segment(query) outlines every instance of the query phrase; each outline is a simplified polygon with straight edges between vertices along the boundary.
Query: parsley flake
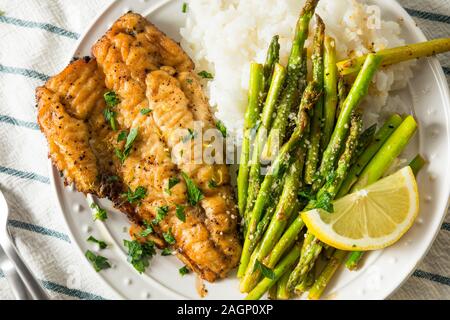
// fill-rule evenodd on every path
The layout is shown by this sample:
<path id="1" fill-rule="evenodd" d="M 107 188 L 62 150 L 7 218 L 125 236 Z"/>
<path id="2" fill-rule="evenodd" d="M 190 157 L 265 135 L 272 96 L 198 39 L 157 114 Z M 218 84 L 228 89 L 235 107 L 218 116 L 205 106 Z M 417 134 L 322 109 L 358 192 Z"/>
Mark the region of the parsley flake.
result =
<path id="1" fill-rule="evenodd" d="M 331 194 L 327 192 L 323 192 L 314 203 L 315 208 L 319 208 L 324 210 L 330 213 L 332 213 L 334 212 L 334 208 L 332 202 L 333 199 Z"/>
<path id="2" fill-rule="evenodd" d="M 135 128 L 131 129 L 127 136 L 123 152 L 116 148 L 115 151 L 116 156 L 120 159 L 122 163 L 123 163 L 130 153 L 134 142 L 137 137 L 138 133 L 138 128 Z"/>
<path id="3" fill-rule="evenodd" d="M 221 133 L 224 138 L 228 137 L 227 136 L 227 129 L 223 123 L 222 121 L 218 120 L 215 125 L 216 125 L 216 127 Z"/>
<path id="4" fill-rule="evenodd" d="M 193 206 L 197 205 L 198 202 L 203 199 L 203 195 L 201 191 L 195 184 L 187 175 L 186 173 L 182 172 L 181 174 L 185 181 L 186 182 L 188 199 L 189 204 Z"/>
<path id="5" fill-rule="evenodd" d="M 123 141 L 127 139 L 127 133 L 126 131 L 122 131 L 118 134 L 117 141 L 118 142 Z"/>
<path id="6" fill-rule="evenodd" d="M 145 187 L 139 186 L 135 189 L 134 193 L 131 188 L 128 188 L 128 189 L 127 193 L 125 193 L 122 195 L 127 197 L 127 201 L 132 204 L 136 203 L 140 203 L 141 200 L 145 197 L 147 193 L 147 189 Z"/>
<path id="7" fill-rule="evenodd" d="M 255 272 L 258 268 L 260 270 L 264 277 L 274 280 L 275 278 L 275 274 L 272 269 L 269 268 L 263 264 L 258 260 L 256 260 L 254 270 Z"/>
<path id="8" fill-rule="evenodd" d="M 214 189 L 212 188 L 217 188 L 218 186 L 217 182 L 215 180 L 211 179 L 210 181 L 209 179 L 208 186 L 209 188 Z"/>
<path id="9" fill-rule="evenodd" d="M 89 206 L 93 209 L 94 209 L 93 215 L 94 221 L 97 220 L 104 221 L 108 218 L 107 215 L 107 211 L 99 206 L 98 204 L 94 203 L 93 203 Z"/>
<path id="10" fill-rule="evenodd" d="M 153 233 L 153 229 L 151 225 L 146 221 L 144 219 L 143 224 L 145 228 L 145 229 L 140 232 L 139 235 L 142 237 L 146 237 L 152 233 Z"/>
<path id="11" fill-rule="evenodd" d="M 169 207 L 166 205 L 164 206 L 159 207 L 156 209 L 157 213 L 156 217 L 152 220 L 152 224 L 155 225 L 159 224 L 159 222 L 160 222 L 164 219 L 167 214 L 169 210 Z"/>
<path id="12" fill-rule="evenodd" d="M 161 255 L 164 256 L 168 256 L 172 255 L 172 250 L 168 248 L 164 248 L 161 252 Z"/>
<path id="13" fill-rule="evenodd" d="M 152 257 L 156 254 L 155 246 L 152 241 L 148 241 L 144 243 L 141 243 L 136 240 L 129 241 L 124 239 L 124 245 L 128 250 L 128 260 L 139 273 L 143 273 L 148 265 L 149 267 L 149 262 Z"/>
<path id="14" fill-rule="evenodd" d="M 109 122 L 111 127 L 115 132 L 117 129 L 116 121 L 116 117 L 117 113 L 109 108 L 106 108 L 103 112 L 105 119 L 105 120 Z"/>
<path id="15" fill-rule="evenodd" d="M 183 267 L 179 269 L 179 272 L 181 276 L 183 276 L 189 273 L 189 268 L 188 270 L 187 266 L 183 266 Z"/>
<path id="16" fill-rule="evenodd" d="M 187 12 L 188 4 L 187 3 L 183 3 L 182 8 L 182 12 L 185 13 Z"/>
<path id="17" fill-rule="evenodd" d="M 170 177 L 168 181 L 168 185 L 165 191 L 166 191 L 166 193 L 170 195 L 171 193 L 171 189 L 180 182 L 180 179 L 177 177 Z"/>
<path id="18" fill-rule="evenodd" d="M 305 199 L 309 201 L 314 199 L 315 198 L 314 195 L 312 195 L 310 190 L 301 190 L 303 191 L 299 191 L 298 194 L 299 197 Z"/>
<path id="19" fill-rule="evenodd" d="M 117 95 L 114 91 L 109 91 L 104 94 L 104 99 L 108 107 L 112 108 L 116 106 L 120 103 L 120 101 Z"/>
<path id="20" fill-rule="evenodd" d="M 206 79 L 212 79 L 214 78 L 212 74 L 204 70 L 198 73 L 198 74 L 201 78 Z"/>
<path id="21" fill-rule="evenodd" d="M 183 222 L 186 222 L 186 217 L 184 212 L 185 208 L 184 206 L 180 205 L 177 204 L 176 207 L 176 215 L 179 220 Z"/>
<path id="22" fill-rule="evenodd" d="M 187 131 L 188 129 L 188 134 L 182 139 L 183 143 L 185 143 L 191 140 L 194 140 L 197 136 L 197 132 L 193 131 L 192 129 L 188 128 Z"/>
<path id="23" fill-rule="evenodd" d="M 169 230 L 167 232 L 163 232 L 163 237 L 166 242 L 171 245 L 175 244 L 175 242 L 176 242 L 174 237 L 172 233 L 170 227 Z"/>
<path id="24" fill-rule="evenodd" d="M 107 244 L 103 241 L 97 239 L 92 236 L 89 236 L 87 239 L 88 242 L 90 242 L 98 244 L 99 248 L 101 249 L 105 249 L 107 246 Z"/>
<path id="25" fill-rule="evenodd" d="M 117 114 L 115 111 L 111 110 L 121 102 L 114 91 L 109 91 L 104 94 L 104 99 L 107 106 L 107 108 L 103 111 L 105 119 L 110 123 L 111 128 L 115 131 L 117 130 L 116 119 Z"/>
<path id="26" fill-rule="evenodd" d="M 108 176 L 106 179 L 107 182 L 115 182 L 119 180 L 119 177 L 116 175 L 111 175 L 113 176 Z"/>
<path id="27" fill-rule="evenodd" d="M 100 255 L 97 255 L 92 252 L 93 251 L 87 250 L 85 253 L 86 258 L 90 261 L 94 268 L 96 272 L 98 272 L 102 270 L 110 268 L 111 266 L 107 258 Z"/>
<path id="28" fill-rule="evenodd" d="M 151 110 L 153 109 L 148 108 L 144 108 L 140 110 L 140 113 L 143 115 L 145 115 L 153 111 Z"/>

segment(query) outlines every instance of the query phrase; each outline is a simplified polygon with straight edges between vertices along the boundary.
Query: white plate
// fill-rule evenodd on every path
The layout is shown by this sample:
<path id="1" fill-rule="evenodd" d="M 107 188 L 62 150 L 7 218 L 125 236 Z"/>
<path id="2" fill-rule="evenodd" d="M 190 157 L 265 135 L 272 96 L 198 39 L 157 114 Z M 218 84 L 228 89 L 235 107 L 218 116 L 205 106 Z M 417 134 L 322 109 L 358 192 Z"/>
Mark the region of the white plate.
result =
<path id="1" fill-rule="evenodd" d="M 364 268 L 356 272 L 339 270 L 326 293 L 325 298 L 336 299 L 384 299 L 394 292 L 412 273 L 431 245 L 439 229 L 446 212 L 450 186 L 449 172 L 446 168 L 450 162 L 450 102 L 447 83 L 438 61 L 434 58 L 421 61 L 415 71 L 414 80 L 402 94 L 405 100 L 412 106 L 411 110 L 418 119 L 420 130 L 406 152 L 409 157 L 420 151 L 430 162 L 419 176 L 420 201 L 421 209 L 419 218 L 412 228 L 396 245 L 384 250 L 370 253 L 364 263 Z M 160 299 L 199 298 L 195 288 L 195 276 L 192 274 L 182 277 L 177 273 L 182 264 L 174 257 L 154 257 L 147 273 L 140 275 L 127 263 L 125 250 L 122 245 L 122 239 L 129 237 L 126 230 L 129 225 L 124 215 L 112 209 L 107 202 L 102 203 L 111 209 L 106 223 L 92 221 L 91 212 L 84 196 L 76 192 L 70 187 L 64 187 L 57 170 L 52 167 L 52 184 L 56 194 L 61 213 L 65 217 L 73 242 L 80 250 L 81 258 L 88 263 L 83 254 L 87 249 L 92 249 L 92 244 L 86 243 L 86 238 L 91 234 L 106 241 L 111 244 L 110 249 L 101 252 L 112 261 L 114 268 L 97 273 L 99 277 L 116 292 L 118 297 L 133 299 L 144 299 L 149 298 Z M 102 13 L 79 41 L 75 56 L 89 55 L 92 44 L 100 37 L 119 16 L 130 9 L 146 16 L 156 25 L 176 40 L 180 40 L 179 29 L 183 24 L 182 1 L 155 0 L 151 1 L 139 0 L 120 0 L 115 2 Z M 373 2 L 381 6 L 383 18 L 395 20 L 403 18 L 403 35 L 408 42 L 417 42 L 426 40 L 424 35 L 411 18 L 394 0 L 377 0 Z M 213 284 L 206 283 L 208 293 L 207 298 L 216 299 L 239 299 L 243 297 L 238 291 L 238 282 L 233 275 L 227 279 Z"/>

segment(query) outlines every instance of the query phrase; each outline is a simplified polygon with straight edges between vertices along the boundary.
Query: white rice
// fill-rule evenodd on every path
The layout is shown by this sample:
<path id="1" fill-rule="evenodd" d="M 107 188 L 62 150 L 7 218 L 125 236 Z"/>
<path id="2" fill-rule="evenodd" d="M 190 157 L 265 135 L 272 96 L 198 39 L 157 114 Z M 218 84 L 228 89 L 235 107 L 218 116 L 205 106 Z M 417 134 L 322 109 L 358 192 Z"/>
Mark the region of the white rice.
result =
<path id="1" fill-rule="evenodd" d="M 206 83 L 211 105 L 217 107 L 216 117 L 223 121 L 231 133 L 240 131 L 243 124 L 243 117 L 247 101 L 247 93 L 249 73 L 249 65 L 251 61 L 263 62 L 271 39 L 275 35 L 280 35 L 281 61 L 285 64 L 289 53 L 291 40 L 299 13 L 305 1 L 299 0 L 189 0 L 185 27 L 181 29 L 182 45 L 194 60 L 198 71 L 206 70 L 214 74 L 214 79 Z M 379 6 L 369 5 L 364 1 L 350 0 L 321 0 L 316 12 L 321 16 L 327 27 L 326 32 L 337 40 L 338 59 L 361 55 L 373 50 L 404 45 L 399 22 L 382 20 L 379 14 Z M 364 102 L 366 124 L 375 123 L 386 108 L 387 99 L 390 91 L 404 88 L 413 74 L 411 68 L 415 62 L 407 62 L 387 68 L 377 73 L 374 84 L 370 91 L 370 97 Z M 389 111 L 395 108 L 400 99 L 389 99 L 393 106 L 389 102 Z"/>

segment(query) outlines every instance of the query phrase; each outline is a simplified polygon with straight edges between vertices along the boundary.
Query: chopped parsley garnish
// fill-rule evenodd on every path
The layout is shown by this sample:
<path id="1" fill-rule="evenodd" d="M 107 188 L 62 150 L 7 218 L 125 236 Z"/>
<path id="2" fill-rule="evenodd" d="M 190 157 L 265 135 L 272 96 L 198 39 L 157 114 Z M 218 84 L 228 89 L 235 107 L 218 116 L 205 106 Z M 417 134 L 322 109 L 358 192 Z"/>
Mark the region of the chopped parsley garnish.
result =
<path id="1" fill-rule="evenodd" d="M 183 276 L 189 273 L 189 268 L 188 270 L 187 266 L 183 266 L 183 267 L 179 269 L 179 272 L 181 276 Z"/>
<path id="2" fill-rule="evenodd" d="M 169 230 L 167 232 L 163 232 L 163 236 L 165 241 L 169 244 L 173 245 L 176 242 L 174 236 L 173 237 L 170 227 Z"/>
<path id="3" fill-rule="evenodd" d="M 198 73 L 198 74 L 201 78 L 206 79 L 212 79 L 214 78 L 212 74 L 204 70 Z"/>
<path id="4" fill-rule="evenodd" d="M 148 108 L 144 108 L 140 110 L 140 113 L 143 115 L 145 115 L 153 111 L 151 110 L 153 109 Z"/>
<path id="5" fill-rule="evenodd" d="M 189 204 L 193 206 L 197 205 L 198 202 L 203 199 L 203 195 L 199 188 L 198 188 L 192 180 L 188 177 L 186 173 L 182 172 L 181 174 L 185 181 L 186 182 L 188 199 Z"/>
<path id="6" fill-rule="evenodd" d="M 144 243 L 141 243 L 136 240 L 129 241 L 124 239 L 124 245 L 128 250 L 128 260 L 139 273 L 143 273 L 148 266 L 150 260 L 156 253 L 155 247 L 153 241 L 148 241 Z"/>
<path id="7" fill-rule="evenodd" d="M 170 190 L 181 181 L 180 180 L 178 177 L 170 177 L 168 181 L 168 185 L 165 191 L 166 191 L 166 193 L 170 195 L 171 193 L 171 191 Z"/>
<path id="8" fill-rule="evenodd" d="M 216 181 L 212 179 L 210 181 L 209 179 L 208 186 L 209 188 L 214 189 L 212 188 L 217 188 L 217 186 L 218 186 Z"/>
<path id="9" fill-rule="evenodd" d="M 161 251 L 161 255 L 163 256 L 167 256 L 172 255 L 172 250 L 169 248 L 165 248 Z"/>
<path id="10" fill-rule="evenodd" d="M 120 149 L 115 148 L 115 153 L 118 158 L 119 158 L 122 163 L 124 162 L 126 158 L 122 152 L 123 151 L 118 150 Z"/>
<path id="11" fill-rule="evenodd" d="M 117 113 L 109 108 L 106 108 L 103 113 L 104 113 L 105 120 L 109 122 L 112 129 L 115 131 L 117 130 L 116 121 L 116 117 Z"/>
<path id="12" fill-rule="evenodd" d="M 182 8 L 182 12 L 185 13 L 187 12 L 188 4 L 187 3 L 183 3 Z"/>
<path id="13" fill-rule="evenodd" d="M 111 108 L 116 106 L 121 102 L 114 91 L 109 91 L 104 94 L 104 99 L 105 101 L 107 106 Z"/>
<path id="14" fill-rule="evenodd" d="M 190 84 L 194 83 L 193 82 L 193 80 L 189 78 L 185 80 L 187 81 L 186 82 Z"/>
<path id="15" fill-rule="evenodd" d="M 179 220 L 183 222 L 186 222 L 186 217 L 184 212 L 185 208 L 184 206 L 180 205 L 177 204 L 176 207 L 176 215 Z"/>
<path id="16" fill-rule="evenodd" d="M 152 224 L 155 225 L 159 224 L 159 222 L 160 222 L 164 219 L 167 214 L 169 210 L 169 207 L 166 205 L 164 206 L 159 207 L 156 209 L 157 213 L 156 217 L 152 220 Z"/>
<path id="17" fill-rule="evenodd" d="M 103 241 L 97 239 L 92 236 L 88 236 L 90 237 L 86 239 L 88 240 L 86 241 L 91 242 L 98 244 L 100 249 L 105 249 L 107 246 L 107 244 Z"/>
<path id="18" fill-rule="evenodd" d="M 138 203 L 145 197 L 147 193 L 147 189 L 145 187 L 139 186 L 135 189 L 134 193 L 131 188 L 128 188 L 128 189 L 127 193 L 122 194 L 127 197 L 127 201 L 132 204 L 137 203 Z"/>
<path id="19" fill-rule="evenodd" d="M 303 191 L 299 191 L 298 194 L 299 197 L 305 199 L 309 201 L 310 200 L 314 200 L 315 197 L 312 195 L 310 190 L 301 190 Z"/>
<path id="20" fill-rule="evenodd" d="M 272 269 L 269 268 L 263 264 L 258 260 L 256 260 L 254 268 L 254 270 L 255 272 L 258 268 L 264 276 L 265 277 L 270 279 L 273 280 L 275 279 L 275 274 Z"/>
<path id="21" fill-rule="evenodd" d="M 225 126 L 222 121 L 218 120 L 215 125 L 216 125 L 216 127 L 221 133 L 224 138 L 226 138 L 227 134 L 227 130 Z"/>
<path id="22" fill-rule="evenodd" d="M 122 131 L 118 134 L 117 141 L 118 142 L 123 141 L 127 139 L 127 133 L 126 131 Z"/>
<path id="23" fill-rule="evenodd" d="M 118 150 L 116 147 L 115 151 L 116 155 L 121 161 L 123 163 L 130 153 L 134 142 L 138 134 L 138 128 L 135 128 L 131 129 L 127 136 L 125 145 L 123 151 Z"/>
<path id="24" fill-rule="evenodd" d="M 94 221 L 97 220 L 104 221 L 108 218 L 107 215 L 107 211 L 99 206 L 98 204 L 94 203 L 93 203 L 89 206 L 93 209 L 94 209 L 93 215 Z"/>
<path id="25" fill-rule="evenodd" d="M 330 213 L 332 213 L 334 212 L 334 208 L 332 202 L 333 199 L 330 193 L 326 192 L 325 192 L 323 193 L 322 193 L 316 201 L 315 200 L 314 207 L 317 208 L 322 209 Z"/>
<path id="26" fill-rule="evenodd" d="M 185 143 L 191 140 L 194 140 L 196 138 L 197 134 L 196 132 L 189 128 L 186 130 L 188 130 L 188 134 L 184 137 L 182 141 L 184 142 L 182 143 Z"/>
<path id="27" fill-rule="evenodd" d="M 108 176 L 106 179 L 107 182 L 114 182 L 119 180 L 119 177 L 116 175 L 111 175 L 113 176 Z"/>
<path id="28" fill-rule="evenodd" d="M 109 91 L 104 94 L 104 99 L 106 103 L 107 107 L 104 111 L 104 116 L 106 120 L 110 123 L 111 128 L 115 131 L 117 130 L 116 121 L 116 117 L 117 113 L 114 111 L 112 109 L 119 104 L 120 100 L 119 99 L 114 91 Z"/>
<path id="29" fill-rule="evenodd" d="M 107 258 L 100 255 L 97 255 L 92 252 L 93 251 L 87 250 L 85 254 L 86 258 L 90 261 L 97 273 L 98 272 L 102 270 L 110 268 L 111 266 Z"/>
<path id="30" fill-rule="evenodd" d="M 153 229 L 151 225 L 146 221 L 144 219 L 143 224 L 145 228 L 145 229 L 140 232 L 139 235 L 142 237 L 146 237 L 152 233 L 153 233 Z"/>

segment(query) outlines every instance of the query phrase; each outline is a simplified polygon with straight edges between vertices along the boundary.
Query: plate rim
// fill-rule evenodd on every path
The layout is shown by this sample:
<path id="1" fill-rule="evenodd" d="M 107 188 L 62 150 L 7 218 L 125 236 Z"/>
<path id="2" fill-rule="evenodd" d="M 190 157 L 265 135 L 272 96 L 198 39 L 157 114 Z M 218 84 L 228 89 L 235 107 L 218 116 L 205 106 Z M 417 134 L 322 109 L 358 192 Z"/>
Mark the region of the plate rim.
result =
<path id="1" fill-rule="evenodd" d="M 447 122 L 449 121 L 450 93 L 449 85 L 445 75 L 441 64 L 435 55 L 432 57 L 427 57 L 426 60 L 430 65 L 434 75 L 438 81 L 437 82 L 440 87 L 440 90 L 446 103 L 446 106 L 444 106 Z M 416 262 L 409 272 L 402 280 L 398 282 L 393 290 L 382 299 L 387 299 L 396 293 L 411 277 L 421 262 L 422 262 L 429 252 L 435 241 L 440 231 L 440 227 L 436 227 L 432 239 L 427 246 L 420 257 Z M 413 18 L 397 0 L 396 0 L 391 3 L 393 7 L 396 6 L 407 18 L 407 22 L 411 28 L 411 26 L 416 26 L 416 36 L 422 40 L 420 41 L 426 41 L 428 40 L 423 31 L 416 23 Z M 442 225 L 446 217 L 450 204 L 450 178 L 447 181 L 447 200 L 438 225 Z M 450 126 L 447 127 L 448 153 L 450 157 Z M 445 86 L 441 85 L 445 82 Z"/>
<path id="2" fill-rule="evenodd" d="M 71 243 L 76 249 L 85 266 L 91 269 L 91 266 L 85 257 L 83 251 L 76 238 L 72 227 L 67 218 L 62 205 L 63 201 L 61 198 L 62 194 L 58 191 L 57 182 L 60 178 L 59 172 L 53 164 L 50 158 L 47 162 L 50 174 L 50 183 L 53 194 L 56 196 L 56 205 L 58 213 L 61 215 L 65 223 Z M 443 71 L 442 66 L 436 57 L 428 57 L 426 60 L 430 67 L 436 80 L 445 105 L 444 108 L 448 124 L 447 129 L 447 135 L 448 155 L 450 159 L 450 117 L 449 113 L 450 103 L 450 91 L 448 83 Z M 401 280 L 397 281 L 393 290 L 388 293 L 381 294 L 379 299 L 387 299 L 398 291 L 411 276 L 428 253 L 434 243 L 440 231 L 439 225 L 441 225 L 445 219 L 450 203 L 450 179 L 447 179 L 447 189 L 448 197 L 437 228 L 436 227 L 430 241 L 425 249 L 409 271 Z M 82 43 L 98 22 L 99 20 L 117 5 L 128 0 L 115 0 L 103 6 L 99 13 L 95 16 L 90 24 L 84 29 L 79 38 L 73 47 L 71 58 L 76 55 Z M 401 11 L 403 17 L 408 17 L 404 22 L 408 24 L 407 28 L 412 30 L 415 25 L 414 36 L 421 41 L 426 41 L 427 39 L 422 29 L 418 27 L 410 14 L 396 1 L 377 0 L 388 4 L 397 11 Z M 115 294 L 120 299 L 128 299 L 112 285 L 102 275 L 96 274 L 96 278 L 101 280 L 105 286 Z M 149 8 L 151 7 L 156 9 L 170 2 L 172 0 L 161 0 L 156 5 L 147 3 Z"/>

